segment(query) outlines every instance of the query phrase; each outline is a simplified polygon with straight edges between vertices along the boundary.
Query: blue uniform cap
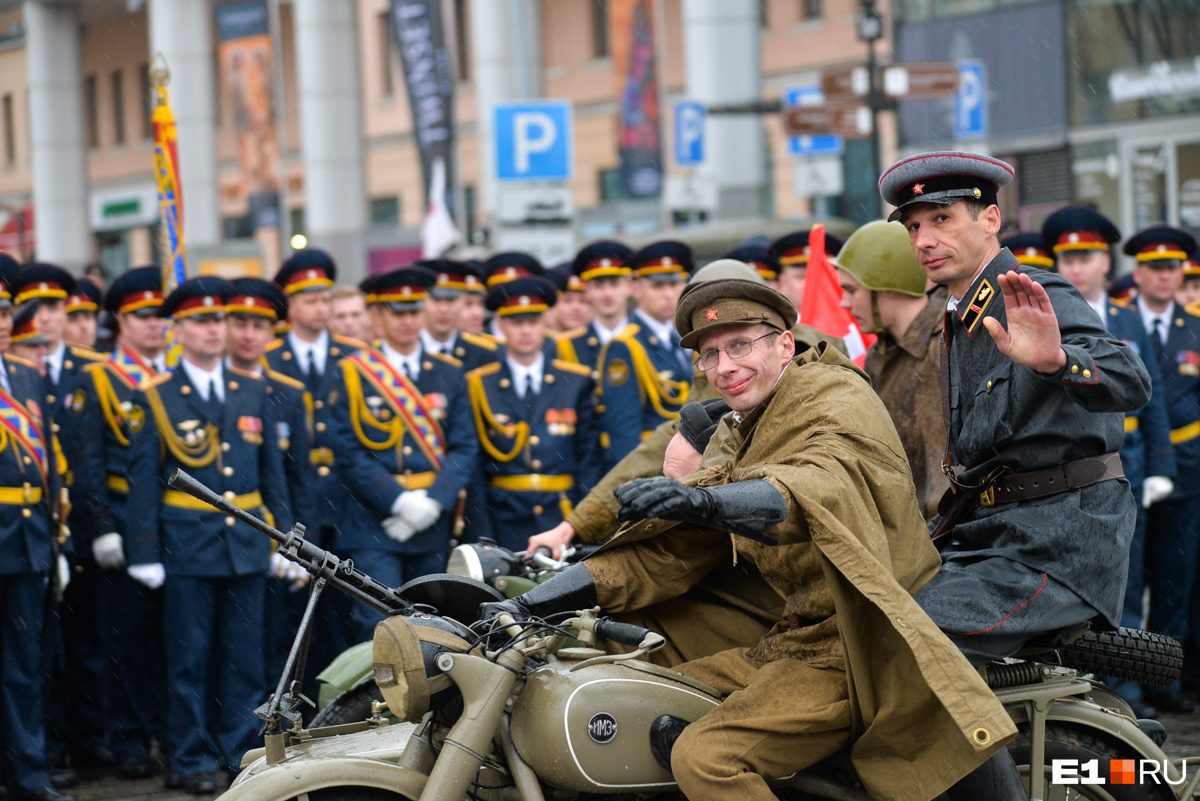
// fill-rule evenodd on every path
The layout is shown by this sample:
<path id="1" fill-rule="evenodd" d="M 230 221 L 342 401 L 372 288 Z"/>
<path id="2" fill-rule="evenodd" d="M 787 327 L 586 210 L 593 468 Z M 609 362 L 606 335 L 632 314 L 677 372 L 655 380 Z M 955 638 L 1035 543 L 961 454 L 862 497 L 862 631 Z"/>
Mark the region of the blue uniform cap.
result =
<path id="1" fill-rule="evenodd" d="M 336 264 L 329 254 L 317 248 L 307 248 L 295 252 L 283 264 L 273 280 L 283 288 L 287 295 L 303 292 L 327 290 L 335 284 L 337 273 Z"/>
<path id="2" fill-rule="evenodd" d="M 504 282 L 490 289 L 485 301 L 486 308 L 502 317 L 509 317 L 517 315 L 541 315 L 557 302 L 557 290 L 551 281 L 544 277 L 530 276 Z"/>
<path id="3" fill-rule="evenodd" d="M 683 242 L 672 240 L 664 240 L 647 245 L 631 257 L 630 264 L 635 278 L 651 280 L 657 282 L 684 282 L 695 269 L 695 263 L 692 249 Z"/>
<path id="4" fill-rule="evenodd" d="M 996 203 L 998 191 L 1009 183 L 1015 175 L 1014 169 L 1006 162 L 979 154 L 954 151 L 937 151 L 917 154 L 899 160 L 885 171 L 879 180 L 879 192 L 886 202 L 898 208 L 887 217 L 889 221 L 900 220 L 902 207 L 915 203 L 930 203 L 946 205 L 962 200 L 977 200 L 989 205 Z"/>
<path id="5" fill-rule="evenodd" d="M 459 296 L 465 292 L 481 294 L 485 293 L 484 274 L 481 269 L 470 263 L 447 259 L 429 259 L 415 262 L 413 266 L 425 268 L 434 273 L 436 277 L 435 283 L 429 290 L 429 294 L 434 298 L 450 300 Z"/>
<path id="6" fill-rule="evenodd" d="M 1047 247 L 1052 249 L 1055 254 L 1074 251 L 1108 250 L 1110 246 L 1119 242 L 1121 238 L 1119 230 L 1108 218 L 1092 209 L 1080 206 L 1069 206 L 1058 210 L 1049 216 L 1043 224 L 1041 236 Z"/>
<path id="7" fill-rule="evenodd" d="M 78 280 L 74 291 L 69 294 L 66 300 L 65 310 L 69 314 L 80 312 L 98 312 L 102 301 L 102 290 L 89 280 Z"/>
<path id="8" fill-rule="evenodd" d="M 37 326 L 35 317 L 40 306 L 40 299 L 33 298 L 21 305 L 13 316 L 12 323 L 11 343 L 15 345 L 24 345 L 28 346 L 47 345 L 48 341 Z"/>
<path id="9" fill-rule="evenodd" d="M 75 290 L 76 283 L 74 278 L 64 269 L 56 265 L 44 263 L 32 263 L 21 268 L 15 289 L 17 306 L 33 298 L 65 301 L 68 295 Z"/>
<path id="10" fill-rule="evenodd" d="M 10 308 L 13 304 L 14 289 L 20 272 L 20 264 L 15 258 L 5 252 L 0 252 L 0 308 Z"/>
<path id="11" fill-rule="evenodd" d="M 545 276 L 545 270 L 540 261 L 530 254 L 521 252 L 503 252 L 493 256 L 484 263 L 484 269 L 486 277 L 486 284 L 489 289 L 500 283 L 526 276 Z"/>
<path id="12" fill-rule="evenodd" d="M 1197 250 L 1197 241 L 1191 234 L 1181 229 L 1166 225 L 1155 225 L 1142 230 L 1129 239 L 1123 247 L 1124 253 L 1134 257 L 1138 264 L 1157 269 L 1172 269 L 1178 267 L 1193 253 Z"/>
<path id="13" fill-rule="evenodd" d="M 120 314 L 131 313 L 141 317 L 156 316 L 163 302 L 162 283 L 162 268 L 158 265 L 150 265 L 129 270 L 114 281 L 106 294 L 103 307 L 112 314 Z"/>
<path id="14" fill-rule="evenodd" d="M 601 240 L 586 245 L 577 253 L 570 266 L 570 271 L 584 282 L 599 278 L 609 278 L 629 275 L 631 271 L 629 265 L 634 253 L 632 249 L 620 242 L 613 240 Z"/>
<path id="15" fill-rule="evenodd" d="M 767 246 L 751 244 L 738 247 L 725 254 L 722 258 L 744 262 L 756 270 L 764 280 L 774 280 L 783 269 L 779 259 L 770 253 Z"/>
<path id="16" fill-rule="evenodd" d="M 1000 245 L 1008 249 L 1020 264 L 1048 270 L 1052 270 L 1055 265 L 1055 256 L 1045 245 L 1041 234 L 1031 231 L 1023 231 L 1001 240 Z"/>
<path id="17" fill-rule="evenodd" d="M 409 266 L 369 277 L 359 284 L 360 288 L 366 295 L 368 305 L 379 304 L 396 313 L 417 311 L 422 308 L 428 291 L 436 282 L 437 276 L 427 268 Z"/>
<path id="18" fill-rule="evenodd" d="M 172 318 L 177 321 L 184 319 L 223 319 L 225 314 L 225 305 L 231 293 L 231 284 L 226 280 L 216 276 L 200 276 L 186 281 L 178 286 L 165 300 L 159 310 L 159 316 Z"/>
<path id="19" fill-rule="evenodd" d="M 243 277 L 231 281 L 231 294 L 227 302 L 226 311 L 229 315 L 253 317 L 260 317 L 273 321 L 282 321 L 288 318 L 288 302 L 283 290 L 276 283 L 253 277 Z"/>

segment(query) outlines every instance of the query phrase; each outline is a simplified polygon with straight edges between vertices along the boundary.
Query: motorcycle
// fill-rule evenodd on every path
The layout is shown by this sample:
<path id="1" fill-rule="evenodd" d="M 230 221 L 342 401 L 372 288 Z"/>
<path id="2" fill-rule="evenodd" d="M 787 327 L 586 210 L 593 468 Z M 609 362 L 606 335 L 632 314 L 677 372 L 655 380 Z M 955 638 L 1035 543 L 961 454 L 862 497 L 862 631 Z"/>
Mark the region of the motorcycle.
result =
<path id="1" fill-rule="evenodd" d="M 642 658 L 666 643 L 661 634 L 582 610 L 541 620 L 516 621 L 506 614 L 465 624 L 447 612 L 503 595 L 480 581 L 455 575 L 432 576 L 411 595 L 442 598 L 446 611 L 418 603 L 305 540 L 300 524 L 285 534 L 243 512 L 245 521 L 279 542 L 279 552 L 308 569 L 315 579 L 306 611 L 275 693 L 256 713 L 263 721 L 264 747 L 246 754 L 239 774 L 222 798 L 232 801 L 367 801 L 371 799 L 470 799 L 538 801 L 579 798 L 681 797 L 667 765 L 654 755 L 649 734 L 652 722 L 665 713 L 692 722 L 721 703 L 716 690 Z M 1082 636 L 1074 644 L 988 665 L 985 676 L 1021 732 L 1009 747 L 1033 797 L 1047 801 L 1163 801 L 1197 798 L 1200 774 L 1187 775 L 1187 760 L 1171 760 L 1161 749 L 1167 733 L 1156 721 L 1137 721 L 1126 703 L 1106 685 L 1087 677 L 1088 671 L 1155 684 L 1171 684 L 1183 664 L 1178 643 L 1155 635 L 1124 630 Z M 389 615 L 376 629 L 372 644 L 372 675 L 382 697 L 365 720 L 320 728 L 305 728 L 298 682 L 314 605 L 327 583 Z M 803 771 L 771 782 L 772 790 L 782 798 L 871 801 L 844 751 Z M 1150 781 L 1126 785 L 1109 773 L 1116 759 L 1158 766 Z M 181 472 L 170 483 L 232 515 L 241 511 Z M 1054 760 L 1072 760 L 1092 784 L 1051 783 Z M 597 647 L 604 642 L 620 643 L 634 650 L 614 655 Z"/>

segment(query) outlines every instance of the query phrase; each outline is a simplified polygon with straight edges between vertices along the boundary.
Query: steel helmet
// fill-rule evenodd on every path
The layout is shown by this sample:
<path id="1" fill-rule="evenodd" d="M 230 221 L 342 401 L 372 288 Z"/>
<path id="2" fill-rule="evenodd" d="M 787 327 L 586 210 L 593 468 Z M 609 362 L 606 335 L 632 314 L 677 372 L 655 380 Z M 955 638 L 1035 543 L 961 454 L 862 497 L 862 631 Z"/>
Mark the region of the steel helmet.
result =
<path id="1" fill-rule="evenodd" d="M 911 246 L 908 234 L 904 226 L 879 220 L 868 223 L 855 231 L 848 239 L 838 255 L 829 260 L 837 267 L 847 272 L 866 288 L 873 291 L 892 291 L 915 297 L 925 295 L 926 276 Z"/>

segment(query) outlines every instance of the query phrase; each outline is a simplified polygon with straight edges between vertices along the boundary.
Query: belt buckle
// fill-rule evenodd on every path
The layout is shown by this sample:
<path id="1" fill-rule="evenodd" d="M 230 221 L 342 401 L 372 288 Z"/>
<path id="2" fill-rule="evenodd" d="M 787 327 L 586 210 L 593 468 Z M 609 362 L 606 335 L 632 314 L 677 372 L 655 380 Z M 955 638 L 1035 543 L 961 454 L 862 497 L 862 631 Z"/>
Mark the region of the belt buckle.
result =
<path id="1" fill-rule="evenodd" d="M 984 507 L 991 507 L 995 505 L 995 490 L 993 485 L 990 485 L 979 495 L 980 505 Z"/>
<path id="2" fill-rule="evenodd" d="M 36 500 L 34 490 L 30 483 L 27 482 L 23 484 L 22 491 L 22 500 L 25 505 L 33 504 Z"/>

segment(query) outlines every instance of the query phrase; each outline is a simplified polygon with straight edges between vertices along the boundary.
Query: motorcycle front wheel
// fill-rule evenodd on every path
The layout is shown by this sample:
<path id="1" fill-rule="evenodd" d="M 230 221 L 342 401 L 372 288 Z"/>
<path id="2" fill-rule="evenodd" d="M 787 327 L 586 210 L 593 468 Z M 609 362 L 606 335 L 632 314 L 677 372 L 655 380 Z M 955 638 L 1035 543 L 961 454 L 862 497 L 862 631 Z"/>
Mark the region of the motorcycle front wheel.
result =
<path id="1" fill-rule="evenodd" d="M 1045 789 L 1043 801 L 1174 801 L 1176 797 L 1170 786 L 1164 783 L 1157 785 L 1151 777 L 1145 784 L 1137 783 L 1138 777 L 1135 772 L 1134 784 L 1120 785 L 1111 783 L 1111 760 L 1133 760 L 1135 768 L 1144 756 L 1116 740 L 1110 741 L 1086 729 L 1058 724 L 1048 724 L 1046 734 L 1044 775 Z M 1096 760 L 1095 773 L 1105 780 L 1103 784 L 1051 784 L 1052 763 L 1055 759 L 1076 760 L 1077 772 L 1084 770 L 1084 763 Z M 1027 729 L 1023 726 L 1017 737 L 1007 746 L 1028 788 L 1030 771 L 1031 743 Z"/>
<path id="2" fill-rule="evenodd" d="M 360 685 L 344 692 L 335 698 L 315 715 L 309 724 L 310 728 L 338 725 L 366 720 L 372 715 L 372 701 L 383 701 L 382 695 L 374 681 L 368 681 Z"/>

